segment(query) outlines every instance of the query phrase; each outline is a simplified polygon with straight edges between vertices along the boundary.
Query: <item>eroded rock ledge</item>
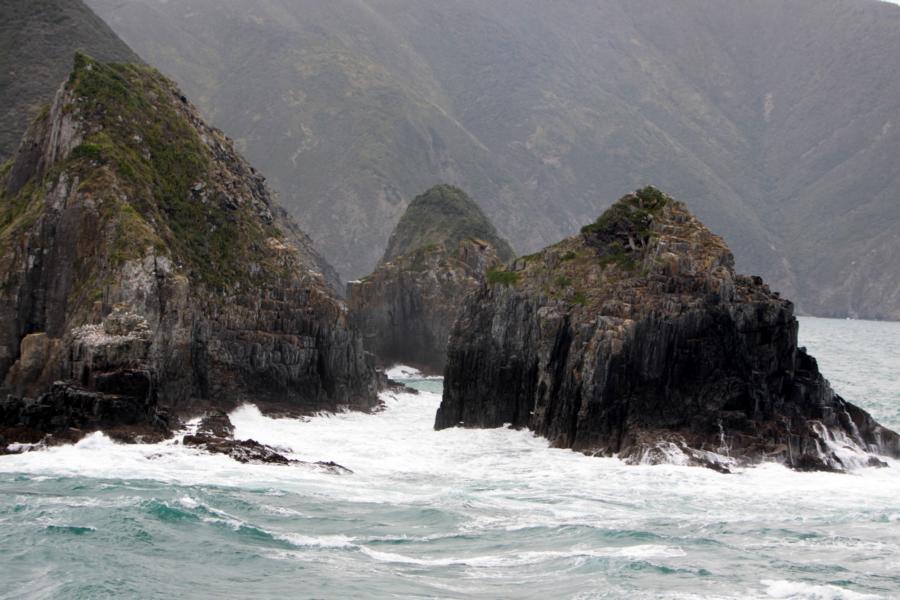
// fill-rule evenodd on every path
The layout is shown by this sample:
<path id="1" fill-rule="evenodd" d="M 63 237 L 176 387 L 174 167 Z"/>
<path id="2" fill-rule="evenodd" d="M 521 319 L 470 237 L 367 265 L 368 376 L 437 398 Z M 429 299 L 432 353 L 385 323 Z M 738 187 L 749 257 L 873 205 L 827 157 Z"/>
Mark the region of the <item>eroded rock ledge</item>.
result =
<path id="1" fill-rule="evenodd" d="M 900 437 L 876 423 L 869 414 L 834 393 L 811 357 L 797 345 L 797 324 L 791 303 L 770 290 L 759 278 L 737 275 L 729 249 L 678 202 L 650 187 L 622 199 L 581 233 L 531 256 L 518 259 L 514 266 L 470 296 L 451 334 L 443 400 L 436 417 L 435 427 L 528 427 L 556 445 L 603 456 L 616 455 L 631 463 L 680 462 L 726 470 L 736 465 L 776 461 L 796 469 L 843 470 L 857 465 L 884 464 L 876 455 L 900 457 Z"/>

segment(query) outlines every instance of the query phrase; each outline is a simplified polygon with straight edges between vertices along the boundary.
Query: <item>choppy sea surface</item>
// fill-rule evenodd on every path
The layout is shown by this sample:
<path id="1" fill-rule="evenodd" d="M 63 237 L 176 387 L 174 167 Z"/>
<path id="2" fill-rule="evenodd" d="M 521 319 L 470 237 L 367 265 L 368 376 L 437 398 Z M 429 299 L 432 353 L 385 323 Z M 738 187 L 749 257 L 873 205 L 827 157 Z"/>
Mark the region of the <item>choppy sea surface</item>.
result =
<path id="1" fill-rule="evenodd" d="M 245 465 L 174 444 L 124 446 L 97 433 L 73 446 L 0 458 L 0 598 L 328 598 L 769 598 L 818 600 L 900 598 L 900 463 L 843 474 L 795 473 L 773 464 L 724 475 L 702 468 L 671 466 L 626 466 L 614 459 L 592 458 L 549 446 L 525 430 L 431 430 L 442 381 L 413 379 L 420 395 L 384 395 L 386 407 L 381 413 L 320 416 L 305 421 L 267 418 L 248 405 L 231 415 L 239 435 L 287 449 L 292 457 L 308 461 L 333 460 L 354 471 L 342 476 L 303 466 Z M 883 424 L 900 429 L 900 324 L 803 318 L 800 335 L 838 392 L 872 412 Z"/>

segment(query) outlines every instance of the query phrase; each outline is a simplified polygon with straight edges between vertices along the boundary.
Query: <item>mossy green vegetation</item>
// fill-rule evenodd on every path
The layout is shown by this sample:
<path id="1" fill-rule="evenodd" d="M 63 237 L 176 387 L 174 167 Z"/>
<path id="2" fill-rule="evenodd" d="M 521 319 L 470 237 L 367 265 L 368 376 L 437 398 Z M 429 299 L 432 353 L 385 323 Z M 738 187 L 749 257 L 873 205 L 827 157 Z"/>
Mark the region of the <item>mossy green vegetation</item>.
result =
<path id="1" fill-rule="evenodd" d="M 615 264 L 626 270 L 634 270 L 640 262 L 638 253 L 649 244 L 652 236 L 651 228 L 655 217 L 672 199 L 654 187 L 647 186 L 617 201 L 594 222 L 582 228 L 581 232 L 588 243 L 599 250 L 601 265 Z"/>
<path id="2" fill-rule="evenodd" d="M 554 281 L 555 286 L 559 288 L 564 288 L 568 287 L 572 285 L 572 280 L 567 275 L 563 274 L 558 274 Z"/>
<path id="3" fill-rule="evenodd" d="M 177 87 L 155 70 L 141 65 L 101 63 L 79 52 L 66 87 L 67 96 L 60 110 L 82 124 L 83 140 L 66 159 L 55 164 L 44 174 L 36 175 L 13 195 L 0 186 L 0 241 L 18 240 L 42 213 L 46 191 L 64 180 L 77 185 L 77 191 L 97 211 L 96 240 L 91 242 L 90 259 L 79 260 L 79 280 L 101 286 L 116 266 L 152 253 L 167 256 L 196 283 L 213 290 L 274 281 L 286 275 L 292 263 L 267 243 L 268 238 L 283 238 L 280 229 L 259 214 L 259 202 L 268 202 L 248 185 L 226 173 L 238 159 L 235 155 L 213 156 Z M 96 296 L 96 291 L 82 285 L 77 292 L 82 299 Z M 7 162 L 0 172 L 0 181 L 6 180 L 12 164 Z"/>
<path id="4" fill-rule="evenodd" d="M 511 247 L 498 233 L 493 225 L 480 208 L 465 192 L 456 187 L 448 185 L 437 185 L 413 200 L 407 208 L 392 235 L 384 255 L 384 260 L 388 261 L 426 246 L 441 244 L 449 250 L 456 248 L 460 242 L 466 239 L 484 240 L 494 246 L 501 260 L 508 261 L 514 257 Z"/>
<path id="5" fill-rule="evenodd" d="M 37 218 L 39 211 L 39 203 L 37 199 L 40 188 L 35 182 L 29 182 L 15 194 L 11 195 L 7 193 L 1 178 L 0 180 L 0 242 L 4 242 L 16 232 L 31 225 Z"/>
<path id="6" fill-rule="evenodd" d="M 505 271 L 487 273 L 490 283 L 515 283 L 519 289 L 538 293 L 573 310 L 593 310 L 602 305 L 612 295 L 614 290 L 624 286 L 641 287 L 647 285 L 646 279 L 655 266 L 647 251 L 661 235 L 659 224 L 665 222 L 672 228 L 679 229 L 681 221 L 673 221 L 673 214 L 678 213 L 682 220 L 687 213 L 684 206 L 655 188 L 647 187 L 629 194 L 612 205 L 593 223 L 583 228 L 581 234 L 567 238 L 532 255 L 520 258 L 516 263 L 521 269 L 508 275 Z M 511 275 L 515 276 L 515 282 L 503 281 Z"/>
<path id="7" fill-rule="evenodd" d="M 622 233 L 631 234 L 638 239 L 633 241 L 642 241 L 649 236 L 649 231 L 653 215 L 663 208 L 670 199 L 659 190 L 651 186 L 647 186 L 621 199 L 604 212 L 594 223 L 584 226 L 581 230 L 584 235 L 615 236 Z"/>
<path id="8" fill-rule="evenodd" d="M 493 267 L 487 271 L 486 276 L 487 282 L 492 285 L 513 286 L 517 284 L 520 278 L 520 273 L 513 271 L 509 271 L 501 267 Z"/>
<path id="9" fill-rule="evenodd" d="M 212 156 L 179 104 L 185 102 L 173 85 L 153 68 L 130 64 L 104 64 L 78 52 L 68 85 L 81 119 L 89 123 L 91 131 L 71 155 L 69 167 L 79 174 L 85 185 L 103 194 L 102 186 L 91 186 L 93 178 L 103 177 L 104 167 L 114 174 L 123 189 L 126 201 L 111 201 L 107 217 L 119 220 L 111 252 L 114 261 L 137 258 L 151 246 L 185 265 L 193 278 L 217 289 L 225 288 L 250 276 L 246 265 L 265 261 L 264 238 L 280 236 L 278 230 L 261 222 L 246 203 L 228 201 L 228 207 L 222 206 L 221 198 L 210 198 L 196 192 L 205 189 L 209 181 Z"/>

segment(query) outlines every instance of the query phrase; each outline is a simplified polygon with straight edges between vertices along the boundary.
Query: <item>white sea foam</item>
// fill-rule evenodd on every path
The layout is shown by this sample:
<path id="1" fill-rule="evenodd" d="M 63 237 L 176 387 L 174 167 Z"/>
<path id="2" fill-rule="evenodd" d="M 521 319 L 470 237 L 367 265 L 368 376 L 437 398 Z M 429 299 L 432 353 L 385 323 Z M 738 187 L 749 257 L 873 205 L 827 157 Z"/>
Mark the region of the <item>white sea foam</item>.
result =
<path id="1" fill-rule="evenodd" d="M 422 377 L 421 371 L 412 367 L 401 365 L 396 365 L 386 370 L 387 376 L 391 379 L 397 380 L 406 379 L 413 379 Z"/>
<path id="2" fill-rule="evenodd" d="M 179 499 L 179 503 L 183 506 L 187 508 L 195 508 L 199 506 L 199 502 L 188 496 L 184 496 Z"/>
<path id="3" fill-rule="evenodd" d="M 859 593 L 832 585 L 819 585 L 781 580 L 763 580 L 762 582 L 766 587 L 768 597 L 787 600 L 886 600 L 884 596 Z"/>
<path id="4" fill-rule="evenodd" d="M 331 536 L 307 536 L 295 534 L 289 534 L 279 533 L 274 535 L 276 538 L 287 542 L 294 546 L 302 548 L 338 548 L 342 549 L 358 547 L 350 537 L 337 535 Z"/>
<path id="5" fill-rule="evenodd" d="M 849 505 L 900 495 L 900 469 L 895 461 L 889 469 L 865 469 L 856 474 L 796 473 L 772 463 L 741 471 L 738 476 L 726 477 L 706 469 L 674 465 L 628 466 L 615 459 L 587 457 L 567 450 L 550 448 L 545 440 L 528 432 L 506 429 L 433 431 L 432 418 L 441 398 L 435 394 L 385 396 L 386 410 L 378 414 L 348 413 L 318 417 L 305 421 L 267 418 L 254 406 L 246 405 L 231 413 L 238 437 L 249 438 L 287 449 L 292 457 L 308 461 L 334 461 L 353 470 L 355 474 L 339 477 L 309 468 L 237 463 L 226 456 L 210 454 L 169 441 L 159 444 L 119 445 L 101 433 L 92 434 L 77 444 L 3 457 L 0 472 L 30 474 L 36 476 L 66 475 L 111 479 L 145 479 L 187 484 L 270 487 L 273 494 L 298 491 L 376 502 L 440 502 L 446 505 L 474 501 L 468 496 L 454 491 L 482 481 L 486 490 L 475 501 L 492 511 L 484 517 L 497 527 L 549 526 L 574 522 L 597 524 L 593 514 L 607 499 L 631 505 L 622 507 L 626 515 L 660 495 L 708 498 L 709 514 L 733 520 L 742 518 L 733 503 L 763 507 L 798 497 L 810 506 Z M 556 496 L 558 500 L 551 505 L 535 507 L 530 497 Z M 605 506 L 603 519 L 615 518 L 617 510 Z"/>
<path id="6" fill-rule="evenodd" d="M 426 375 L 416 368 L 404 365 L 395 365 L 385 371 L 389 379 L 396 380 L 441 380 L 442 376 Z"/>
<path id="7" fill-rule="evenodd" d="M 380 562 L 432 566 L 450 566 L 455 565 L 477 567 L 512 567 L 538 564 L 556 560 L 574 560 L 596 558 L 636 558 L 641 559 L 667 557 L 680 557 L 686 555 L 681 549 L 655 545 L 642 545 L 620 548 L 574 548 L 568 551 L 537 551 L 513 552 L 497 555 L 441 558 L 420 558 L 391 552 L 379 551 L 363 545 L 358 548 L 366 555 Z"/>
<path id="8" fill-rule="evenodd" d="M 31 451 L 41 449 L 45 446 L 42 441 L 35 443 L 12 443 L 6 446 L 6 450 L 11 453 L 22 453 Z"/>
<path id="9" fill-rule="evenodd" d="M 594 458 L 549 446 L 548 441 L 518 429 L 433 431 L 439 393 L 384 395 L 385 410 L 375 414 L 344 413 L 301 420 L 268 418 L 250 404 L 231 413 L 237 436 L 284 448 L 291 457 L 306 461 L 334 461 L 355 471 L 341 476 L 299 466 L 240 464 L 223 455 L 210 455 L 172 440 L 159 444 L 119 445 L 103 434 L 94 434 L 74 445 L 0 457 L 0 470 L 10 481 L 25 476 L 35 483 L 65 477 L 95 480 L 99 490 L 115 489 L 125 481 L 135 488 L 155 484 L 172 494 L 158 500 L 191 515 L 192 535 L 207 529 L 229 540 L 279 540 L 259 553 L 283 561 L 302 561 L 304 569 L 327 564 L 327 569 L 380 574 L 409 581 L 422 576 L 429 585 L 414 590 L 422 596 L 509 595 L 517 587 L 491 587 L 483 582 L 528 581 L 545 593 L 577 572 L 581 583 L 601 589 L 596 597 L 673 598 L 788 598 L 802 600 L 862 600 L 900 583 L 896 578 L 900 548 L 900 463 L 891 460 L 887 469 L 863 468 L 848 474 L 794 472 L 774 463 L 723 475 L 708 469 L 671 464 L 629 466 L 614 458 Z M 118 511 L 142 502 L 133 492 L 108 492 L 106 497 L 26 496 L 15 486 L 15 505 L 40 507 L 58 524 L 97 523 L 80 517 L 83 510 Z M 622 577 L 637 577 L 650 591 L 616 587 Z M 850 571 L 846 588 L 830 570 L 835 565 Z M 236 503 L 216 503 L 222 489 L 241 499 Z M 635 565 L 630 569 L 603 574 L 617 565 Z M 5 529 L 18 513 L 3 513 Z M 868 371 L 852 385 L 869 385 Z M 754 566 L 740 573 L 741 564 Z"/>

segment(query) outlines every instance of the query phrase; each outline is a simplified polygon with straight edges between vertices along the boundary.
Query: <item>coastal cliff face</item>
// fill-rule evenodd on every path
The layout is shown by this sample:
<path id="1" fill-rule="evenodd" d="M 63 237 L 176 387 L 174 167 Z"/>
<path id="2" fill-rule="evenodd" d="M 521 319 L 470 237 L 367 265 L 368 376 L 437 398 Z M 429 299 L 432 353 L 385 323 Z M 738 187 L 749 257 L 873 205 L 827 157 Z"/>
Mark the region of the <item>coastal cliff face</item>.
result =
<path id="1" fill-rule="evenodd" d="M 29 420 L 15 417 L 31 410 L 21 398 L 42 396 L 58 380 L 99 395 L 186 415 L 211 407 L 226 409 L 248 400 L 280 410 L 302 412 L 343 407 L 368 409 L 377 403 L 375 370 L 358 334 L 348 327 L 346 309 L 330 287 L 337 277 L 310 245 L 308 238 L 275 206 L 262 176 L 245 162 L 222 133 L 207 126 L 179 90 L 153 69 L 134 65 L 104 64 L 77 54 L 75 68 L 49 109 L 33 123 L 14 159 L 0 174 L 0 391 L 13 397 L 5 403 L 5 426 L 26 425 Z M 36 429 L 66 426 L 66 419 L 58 418 L 50 425 L 32 421 Z M 145 410 L 147 423 L 159 423 L 153 411 Z"/>
<path id="2" fill-rule="evenodd" d="M 407 210 L 394 232 L 385 255 L 373 273 L 365 278 L 348 284 L 348 304 L 352 324 L 364 333 L 366 346 L 384 366 L 399 363 L 409 364 L 433 373 L 442 373 L 446 360 L 446 350 L 451 328 L 467 295 L 479 287 L 487 272 L 512 257 L 512 251 L 471 198 L 457 188 L 441 184 L 416 198 Z"/>
<path id="3" fill-rule="evenodd" d="M 796 344 L 798 326 L 791 303 L 770 290 L 759 278 L 736 275 L 731 251 L 679 203 L 650 187 L 622 199 L 579 234 L 531 256 L 518 259 L 509 270 L 498 272 L 468 299 L 451 335 L 443 401 L 436 417 L 435 427 L 527 427 L 559 446 L 599 455 L 616 455 L 631 463 L 681 462 L 727 470 L 730 466 L 772 459 L 794 468 L 840 470 L 860 464 L 879 464 L 876 454 L 900 457 L 900 437 L 877 424 L 867 413 L 836 395 L 818 370 L 815 360 Z"/>
<path id="4" fill-rule="evenodd" d="M 478 288 L 488 270 L 500 264 L 493 246 L 480 240 L 462 240 L 452 252 L 441 246 L 426 246 L 392 261 L 382 263 L 368 278 L 348 284 L 348 304 L 352 324 L 365 334 L 365 345 L 383 365 L 408 364 L 432 373 L 442 373 L 446 360 L 446 350 L 451 328 L 467 295 Z"/>

